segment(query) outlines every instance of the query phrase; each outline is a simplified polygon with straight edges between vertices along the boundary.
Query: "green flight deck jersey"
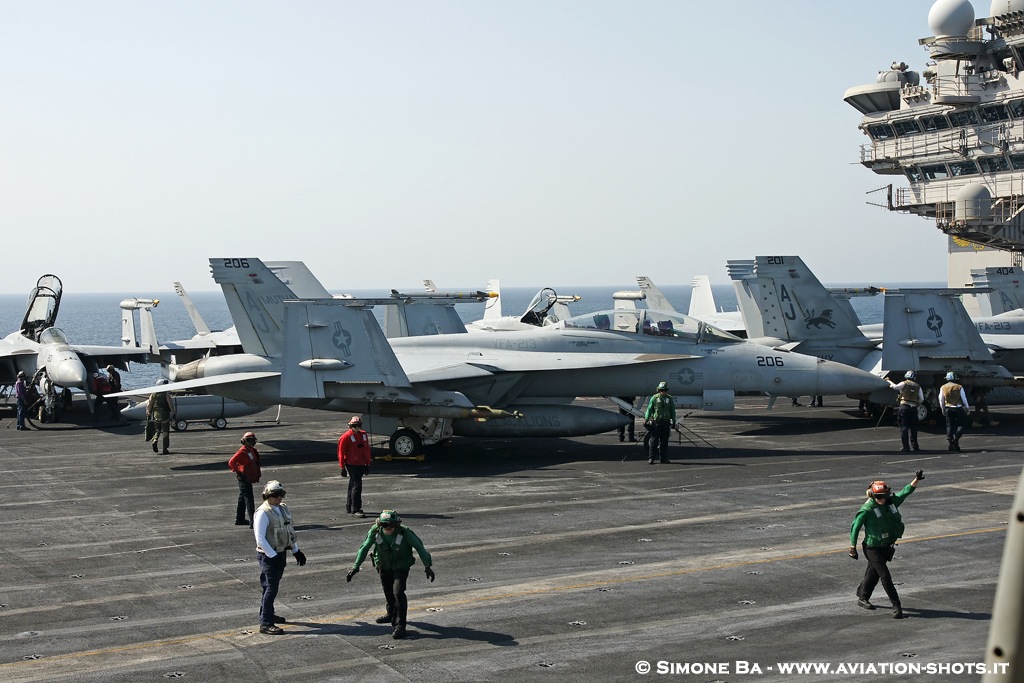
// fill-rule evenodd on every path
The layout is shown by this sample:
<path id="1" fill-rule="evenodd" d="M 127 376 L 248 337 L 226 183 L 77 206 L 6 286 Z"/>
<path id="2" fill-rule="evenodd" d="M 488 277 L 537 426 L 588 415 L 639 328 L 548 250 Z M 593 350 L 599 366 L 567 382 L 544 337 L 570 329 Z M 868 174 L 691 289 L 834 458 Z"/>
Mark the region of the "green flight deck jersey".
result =
<path id="1" fill-rule="evenodd" d="M 864 546 L 869 547 L 889 547 L 900 538 L 904 531 L 904 525 L 898 508 L 906 498 L 916 489 L 908 483 L 899 493 L 891 495 L 888 501 L 881 505 L 870 499 L 863 504 L 855 516 L 851 527 L 850 544 L 854 548 L 857 544 L 857 539 L 862 526 L 865 531 Z"/>

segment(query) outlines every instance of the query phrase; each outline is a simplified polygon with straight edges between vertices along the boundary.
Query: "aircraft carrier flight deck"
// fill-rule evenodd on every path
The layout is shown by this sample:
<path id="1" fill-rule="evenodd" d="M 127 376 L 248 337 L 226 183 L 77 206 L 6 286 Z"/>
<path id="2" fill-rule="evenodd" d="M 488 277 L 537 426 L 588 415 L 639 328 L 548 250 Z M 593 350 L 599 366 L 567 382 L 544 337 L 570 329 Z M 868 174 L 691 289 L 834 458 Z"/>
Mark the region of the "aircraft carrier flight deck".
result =
<path id="1" fill-rule="evenodd" d="M 644 680 L 642 661 L 689 681 L 878 680 L 878 674 L 796 675 L 787 665 L 808 663 L 904 666 L 886 680 L 922 680 L 903 665 L 947 664 L 927 681 L 981 679 L 962 667 L 983 660 L 1008 518 L 1021 470 L 1024 408 L 994 408 L 995 426 L 969 429 L 959 453 L 947 451 L 942 424 L 923 426 L 920 452 L 900 453 L 897 428 L 856 416 L 856 401 L 827 398 L 824 408 L 796 407 L 784 398 L 769 412 L 763 398 L 741 398 L 734 413 L 694 413 L 670 448 L 670 464 L 649 465 L 641 445 L 619 442 L 615 433 L 580 438 L 511 440 L 456 438 L 451 446 L 428 449 L 426 461 L 376 461 L 364 483 L 365 520 L 344 514 L 346 481 L 340 477 L 335 445 L 349 415 L 284 408 L 278 425 L 275 409 L 235 421 L 224 431 L 199 425 L 171 435 L 170 455 L 155 455 L 143 439 L 141 424 L 120 425 L 78 413 L 78 421 L 15 432 L 13 415 L 0 411 L 0 504 L 5 522 L 0 593 L 0 679 L 7 681 L 270 681 L 357 681 Z M 249 428 L 259 437 L 264 478 L 282 481 L 308 563 L 300 568 L 290 556 L 276 603 L 285 634 L 258 634 L 259 572 L 251 530 L 233 525 L 238 486 L 226 463 Z M 901 489 L 922 468 L 927 476 L 901 509 L 908 530 L 890 566 L 908 619 L 893 620 L 881 587 L 874 593 L 875 611 L 860 609 L 854 592 L 867 565 L 847 557 L 850 523 L 874 478 Z M 384 609 L 381 587 L 368 560 L 350 584 L 344 578 L 374 516 L 385 508 L 395 508 L 432 554 L 437 581 L 428 583 L 418 560 L 409 577 L 409 638 L 392 640 L 389 626 L 373 623 Z"/>

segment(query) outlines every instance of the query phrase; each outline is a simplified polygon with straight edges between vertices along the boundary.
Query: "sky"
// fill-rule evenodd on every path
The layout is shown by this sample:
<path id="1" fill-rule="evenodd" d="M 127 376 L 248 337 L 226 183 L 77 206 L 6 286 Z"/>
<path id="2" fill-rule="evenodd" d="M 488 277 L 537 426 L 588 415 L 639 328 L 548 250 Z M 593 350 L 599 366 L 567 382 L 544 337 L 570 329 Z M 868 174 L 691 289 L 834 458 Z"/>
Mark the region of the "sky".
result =
<path id="1" fill-rule="evenodd" d="M 859 165 L 860 114 L 841 99 L 848 87 L 870 83 L 895 60 L 923 70 L 930 0 L 680 2 L 673 0 L 270 1 L 0 0 L 0 209 L 5 261 L 0 293 L 26 293 L 46 271 L 61 276 L 66 292 L 169 292 L 175 280 L 191 291 L 214 290 L 207 259 L 233 256 L 304 261 L 329 289 L 417 288 L 425 277 L 447 290 L 480 288 L 492 277 L 511 287 L 631 285 L 640 274 L 666 285 L 687 284 L 696 273 L 726 284 L 725 261 L 774 254 L 800 254 L 823 282 L 945 281 L 947 240 L 928 220 L 871 206 L 884 196 L 867 194 L 891 181 Z M 974 0 L 976 16 L 987 16 L 988 3 Z"/>

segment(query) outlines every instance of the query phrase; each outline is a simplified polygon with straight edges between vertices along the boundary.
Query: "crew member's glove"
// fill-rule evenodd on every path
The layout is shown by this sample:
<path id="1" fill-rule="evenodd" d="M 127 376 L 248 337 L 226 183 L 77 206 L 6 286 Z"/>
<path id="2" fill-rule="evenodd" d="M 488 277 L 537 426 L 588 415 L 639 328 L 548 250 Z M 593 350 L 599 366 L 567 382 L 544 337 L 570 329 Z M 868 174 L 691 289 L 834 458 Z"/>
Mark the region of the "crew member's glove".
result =
<path id="1" fill-rule="evenodd" d="M 849 551 L 848 554 L 852 559 L 859 559 L 858 551 L 857 550 L 855 546 L 851 546 Z"/>
<path id="2" fill-rule="evenodd" d="M 649 430 L 651 430 L 653 426 L 653 422 L 649 420 L 645 420 L 644 423 L 644 427 Z"/>
<path id="3" fill-rule="evenodd" d="M 304 566 L 306 563 L 306 557 L 302 551 L 295 551 L 293 554 L 296 561 L 299 566 Z"/>
<path id="4" fill-rule="evenodd" d="M 346 582 L 351 582 L 352 578 L 359 572 L 359 568 L 353 568 L 347 573 L 346 578 Z"/>
<path id="5" fill-rule="evenodd" d="M 425 573 L 426 577 L 431 581 L 429 582 L 433 582 L 435 578 L 435 574 L 431 567 L 426 567 L 425 569 Z"/>
<path id="6" fill-rule="evenodd" d="M 915 476 L 917 480 L 923 480 L 925 477 L 924 471 L 920 469 L 916 471 Z"/>
<path id="7" fill-rule="evenodd" d="M 341 470 L 341 475 L 343 478 L 349 476 L 345 467 L 342 467 Z"/>

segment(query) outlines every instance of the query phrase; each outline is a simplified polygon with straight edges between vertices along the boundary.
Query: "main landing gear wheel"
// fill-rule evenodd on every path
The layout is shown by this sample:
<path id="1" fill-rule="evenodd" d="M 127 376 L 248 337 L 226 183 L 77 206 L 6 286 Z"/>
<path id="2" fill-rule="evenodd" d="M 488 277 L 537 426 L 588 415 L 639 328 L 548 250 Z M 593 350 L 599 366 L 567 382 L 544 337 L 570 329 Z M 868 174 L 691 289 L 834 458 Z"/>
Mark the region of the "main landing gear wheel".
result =
<path id="1" fill-rule="evenodd" d="M 389 451 L 391 455 L 404 458 L 413 457 L 422 447 L 422 440 L 416 432 L 408 428 L 404 428 L 396 431 L 391 437 L 389 443 Z"/>
<path id="2" fill-rule="evenodd" d="M 183 431 L 187 430 L 188 426 L 188 422 L 185 420 L 175 420 L 172 424 L 173 429 L 176 431 Z"/>
<path id="3" fill-rule="evenodd" d="M 227 421 L 222 417 L 211 419 L 210 423 L 211 427 L 220 430 L 225 429 L 227 425 Z"/>
<path id="4" fill-rule="evenodd" d="M 917 417 L 919 422 L 927 422 L 930 412 L 929 406 L 925 403 L 921 403 L 917 405 Z"/>

